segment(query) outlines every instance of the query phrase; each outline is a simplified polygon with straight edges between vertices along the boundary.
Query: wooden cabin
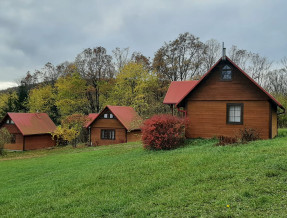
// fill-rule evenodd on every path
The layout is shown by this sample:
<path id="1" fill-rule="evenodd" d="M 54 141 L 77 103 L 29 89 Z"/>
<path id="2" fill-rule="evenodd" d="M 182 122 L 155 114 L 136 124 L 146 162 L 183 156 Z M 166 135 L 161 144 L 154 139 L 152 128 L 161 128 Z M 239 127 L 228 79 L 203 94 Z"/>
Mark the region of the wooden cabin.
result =
<path id="1" fill-rule="evenodd" d="M 140 117 L 132 107 L 122 106 L 107 106 L 98 114 L 91 114 L 88 116 L 92 119 L 84 126 L 89 130 L 90 146 L 106 145 L 124 143 L 128 142 L 132 142 L 141 140 L 141 132 L 140 127 L 142 120 Z"/>
<path id="2" fill-rule="evenodd" d="M 226 56 L 219 59 L 219 60 L 199 81 L 192 81 L 172 82 L 168 90 L 163 103 L 168 104 L 172 107 L 176 108 L 184 114 L 189 121 L 189 124 L 186 129 L 186 138 L 210 138 L 218 136 L 225 136 L 234 137 L 238 134 L 240 129 L 247 128 L 252 128 L 259 132 L 262 139 L 274 138 L 277 134 L 277 116 L 281 113 L 285 113 L 285 108 L 271 95 L 259 85 L 246 73 L 241 69 L 231 60 Z"/>
<path id="3" fill-rule="evenodd" d="M 57 128 L 53 122 L 50 118 L 46 113 L 8 113 L 3 119 L 0 124 L 0 128 L 4 127 L 8 130 L 11 135 L 12 133 L 12 138 L 11 143 L 5 145 L 3 149 L 14 150 L 18 150 L 22 151 L 27 150 L 32 150 L 56 146 L 56 142 L 52 138 L 51 133 Z"/>

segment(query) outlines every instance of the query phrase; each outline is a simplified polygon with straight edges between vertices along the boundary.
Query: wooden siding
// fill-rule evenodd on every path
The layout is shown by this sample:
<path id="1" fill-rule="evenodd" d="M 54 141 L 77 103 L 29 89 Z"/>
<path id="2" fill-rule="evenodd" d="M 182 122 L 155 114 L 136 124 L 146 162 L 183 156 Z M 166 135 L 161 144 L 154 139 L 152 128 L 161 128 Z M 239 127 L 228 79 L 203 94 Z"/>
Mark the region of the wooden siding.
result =
<path id="1" fill-rule="evenodd" d="M 98 127 L 96 128 L 124 128 L 124 127 L 116 118 L 114 119 L 103 119 L 99 118 L 92 124 L 92 128 Z"/>
<path id="2" fill-rule="evenodd" d="M 131 142 L 140 141 L 141 139 L 141 137 L 142 135 L 140 130 L 135 130 L 137 131 L 132 131 L 127 133 L 127 142 Z"/>
<path id="3" fill-rule="evenodd" d="M 4 124 L 3 127 L 4 127 L 8 130 L 10 134 L 20 134 L 21 132 L 20 131 L 15 124 Z"/>
<path id="4" fill-rule="evenodd" d="M 4 149 L 11 150 L 23 150 L 23 138 L 22 134 L 15 134 L 15 143 L 13 144 L 6 144 L 4 145 Z"/>
<path id="5" fill-rule="evenodd" d="M 126 129 L 122 128 L 116 128 L 98 127 L 95 127 L 91 128 L 91 136 L 92 146 L 106 145 L 115 144 L 125 143 L 127 142 Z M 101 130 L 103 129 L 115 129 L 115 140 L 113 140 L 101 139 Z"/>
<path id="6" fill-rule="evenodd" d="M 91 136 L 92 146 L 105 145 L 115 144 L 126 143 L 127 141 L 127 132 L 124 126 L 120 123 L 118 119 L 115 118 L 111 119 L 105 119 L 100 117 L 95 120 L 95 121 L 91 126 Z M 101 139 L 101 130 L 103 129 L 114 129 L 115 131 L 115 140 Z M 108 110 L 105 110 L 104 113 L 112 113 Z"/>
<path id="7" fill-rule="evenodd" d="M 233 137 L 238 133 L 239 129 L 244 127 L 251 128 L 255 129 L 261 133 L 261 138 L 265 139 L 269 139 L 269 120 L 270 114 L 268 101 L 187 101 L 187 117 L 189 120 L 189 124 L 186 130 L 186 138 L 196 138 L 200 137 L 205 138 L 210 138 L 221 135 Z M 226 103 L 244 103 L 243 120 L 243 125 L 226 124 Z"/>
<path id="8" fill-rule="evenodd" d="M 25 144 L 25 150 L 33 150 L 45 148 L 52 147 L 56 145 L 56 141 L 51 138 L 53 137 L 49 134 L 45 134 L 41 135 L 37 135 L 25 136 L 24 142 Z"/>
<path id="9" fill-rule="evenodd" d="M 15 124 L 4 124 L 3 127 L 5 127 L 8 131 L 10 134 L 14 134 L 15 136 L 15 143 L 11 144 L 6 144 L 4 145 L 4 149 L 11 150 L 23 150 L 23 136 L 20 131 Z"/>
<path id="10" fill-rule="evenodd" d="M 221 81 L 221 71 L 222 65 L 218 65 L 208 77 L 205 80 L 201 82 L 201 84 L 192 91 L 187 97 L 188 100 L 257 100 L 268 100 L 268 97 L 257 87 L 247 78 L 239 71 L 233 67 L 232 69 L 233 77 L 231 81 Z"/>
<path id="11" fill-rule="evenodd" d="M 272 137 L 273 139 L 276 135 L 277 137 L 278 132 L 277 121 L 277 112 L 274 108 L 270 108 L 272 109 Z"/>

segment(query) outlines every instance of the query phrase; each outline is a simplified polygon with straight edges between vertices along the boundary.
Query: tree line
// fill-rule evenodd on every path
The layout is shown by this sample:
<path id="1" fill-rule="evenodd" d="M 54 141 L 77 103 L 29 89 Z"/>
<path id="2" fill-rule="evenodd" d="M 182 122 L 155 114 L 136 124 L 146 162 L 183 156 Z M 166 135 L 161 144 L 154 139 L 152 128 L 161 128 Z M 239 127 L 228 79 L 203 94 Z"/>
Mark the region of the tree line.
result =
<path id="1" fill-rule="evenodd" d="M 48 63 L 40 69 L 29 72 L 18 82 L 19 86 L 15 89 L 8 89 L 0 93 L 0 119 L 8 112 L 46 112 L 57 125 L 62 119 L 72 114 L 82 114 L 97 113 L 106 105 L 119 105 L 132 106 L 144 119 L 156 114 L 169 112 L 168 106 L 161 104 L 171 81 L 197 80 L 222 56 L 222 48 L 220 43 L 213 39 L 203 42 L 197 37 L 189 33 L 182 33 L 174 40 L 163 44 L 155 53 L 152 59 L 139 52 L 131 53 L 129 48 L 115 48 L 110 55 L 104 47 L 87 48 L 77 55 L 73 61 L 55 65 Z M 282 58 L 279 64 L 255 53 L 232 46 L 228 51 L 228 56 L 258 83 L 280 101 L 287 108 L 287 57 Z M 279 123 L 280 127 L 287 126 L 287 116 L 280 116 Z"/>

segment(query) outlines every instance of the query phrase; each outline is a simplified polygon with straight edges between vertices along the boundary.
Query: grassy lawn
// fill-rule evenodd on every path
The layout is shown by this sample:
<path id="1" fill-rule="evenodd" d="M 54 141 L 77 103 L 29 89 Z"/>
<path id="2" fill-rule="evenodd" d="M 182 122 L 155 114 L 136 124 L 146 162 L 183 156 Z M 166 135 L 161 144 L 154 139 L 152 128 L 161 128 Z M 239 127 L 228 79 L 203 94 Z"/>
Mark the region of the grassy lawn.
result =
<path id="1" fill-rule="evenodd" d="M 81 148 L 73 149 L 69 147 L 20 153 L 12 153 L 0 159 L 0 217 L 80 217 L 93 217 L 97 216 L 114 217 L 132 216 L 137 217 L 157 216 L 166 217 L 287 217 L 287 130 L 280 130 L 280 136 L 273 140 L 266 140 L 254 142 L 245 145 L 218 147 L 214 146 L 217 140 L 189 140 L 185 147 L 170 151 L 144 151 L 140 143 L 132 143 L 92 148 Z"/>

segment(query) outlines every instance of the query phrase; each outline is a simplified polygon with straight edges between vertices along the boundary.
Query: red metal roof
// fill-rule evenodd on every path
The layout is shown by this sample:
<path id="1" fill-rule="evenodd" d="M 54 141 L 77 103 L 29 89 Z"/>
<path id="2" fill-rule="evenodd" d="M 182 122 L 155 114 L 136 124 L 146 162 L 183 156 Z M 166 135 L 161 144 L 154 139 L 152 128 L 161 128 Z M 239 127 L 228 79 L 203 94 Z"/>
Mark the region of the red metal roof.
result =
<path id="1" fill-rule="evenodd" d="M 187 95 L 190 91 L 198 82 L 199 81 L 172 81 L 170 85 L 167 92 L 163 102 L 165 104 L 175 104 L 179 102 L 183 97 Z"/>
<path id="2" fill-rule="evenodd" d="M 128 131 L 141 129 L 140 128 L 140 127 L 142 123 L 142 119 L 132 107 L 126 106 L 111 106 L 109 105 L 105 107 L 97 116 L 87 127 L 91 125 L 95 120 L 103 114 L 106 109 L 109 109 L 113 114 L 119 121 Z"/>
<path id="3" fill-rule="evenodd" d="M 43 113 L 7 113 L 7 114 L 3 120 L 7 120 L 5 119 L 8 115 L 23 135 L 30 135 L 45 134 L 53 132 L 56 128 L 55 124 L 53 122 L 48 115 L 49 114 Z"/>
<path id="4" fill-rule="evenodd" d="M 98 116 L 100 114 L 96 113 L 92 113 L 87 116 L 87 121 L 84 126 L 86 128 L 88 128 L 91 124 Z"/>
<path id="5" fill-rule="evenodd" d="M 132 107 L 124 106 L 112 106 L 108 105 L 107 108 L 111 109 L 110 110 L 118 119 L 128 131 L 139 129 L 140 129 L 141 123 L 142 123 L 142 119 Z"/>
<path id="6" fill-rule="evenodd" d="M 225 58 L 235 67 L 244 75 L 255 85 L 263 92 L 278 106 L 284 110 L 286 109 L 269 93 L 264 89 L 254 80 L 238 66 L 230 59 L 227 57 Z M 218 65 L 222 58 L 220 58 L 208 71 L 208 72 L 204 74 L 201 78 L 194 86 L 190 86 L 188 91 L 183 95 L 181 95 L 181 98 L 177 101 L 176 106 L 181 103 L 181 102 L 190 92 L 194 90 L 194 88 L 198 86 L 201 82 L 203 80 L 209 75 L 216 65 Z"/>

